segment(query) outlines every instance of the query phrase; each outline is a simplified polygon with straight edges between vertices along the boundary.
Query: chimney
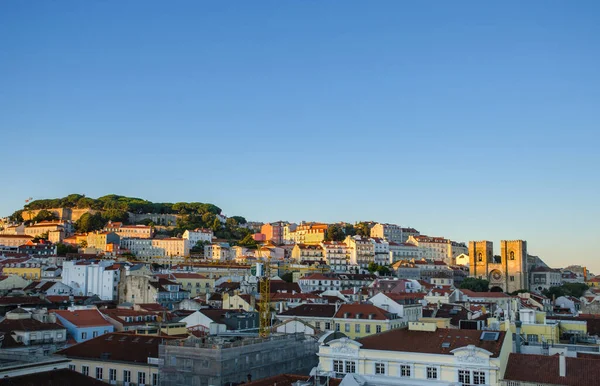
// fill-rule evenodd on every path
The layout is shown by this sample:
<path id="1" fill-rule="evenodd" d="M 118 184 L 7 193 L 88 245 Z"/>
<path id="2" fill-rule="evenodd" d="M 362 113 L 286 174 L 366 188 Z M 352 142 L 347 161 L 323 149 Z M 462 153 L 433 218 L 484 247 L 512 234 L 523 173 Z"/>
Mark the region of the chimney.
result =
<path id="1" fill-rule="evenodd" d="M 520 320 L 516 320 L 515 323 L 516 329 L 516 333 L 515 342 L 516 348 L 515 350 L 517 354 L 521 353 L 521 327 L 522 323 Z"/>
<path id="2" fill-rule="evenodd" d="M 564 352 L 559 354 L 559 373 L 560 377 L 566 377 L 566 358 Z"/>

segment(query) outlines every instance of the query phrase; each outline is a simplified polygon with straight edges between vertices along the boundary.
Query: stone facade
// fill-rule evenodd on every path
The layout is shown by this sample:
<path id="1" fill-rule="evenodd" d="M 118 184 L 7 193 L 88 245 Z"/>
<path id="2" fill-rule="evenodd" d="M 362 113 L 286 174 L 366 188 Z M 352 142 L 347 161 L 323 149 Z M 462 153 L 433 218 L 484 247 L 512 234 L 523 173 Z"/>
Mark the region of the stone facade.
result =
<path id="1" fill-rule="evenodd" d="M 470 276 L 489 280 L 490 284 L 490 289 L 497 287 L 501 288 L 503 292 L 513 292 L 522 289 L 529 289 L 529 267 L 527 263 L 527 245 L 526 241 L 520 240 L 503 240 L 501 243 L 501 256 L 493 256 L 493 243 L 488 241 L 470 241 L 469 246 L 470 270 Z"/>

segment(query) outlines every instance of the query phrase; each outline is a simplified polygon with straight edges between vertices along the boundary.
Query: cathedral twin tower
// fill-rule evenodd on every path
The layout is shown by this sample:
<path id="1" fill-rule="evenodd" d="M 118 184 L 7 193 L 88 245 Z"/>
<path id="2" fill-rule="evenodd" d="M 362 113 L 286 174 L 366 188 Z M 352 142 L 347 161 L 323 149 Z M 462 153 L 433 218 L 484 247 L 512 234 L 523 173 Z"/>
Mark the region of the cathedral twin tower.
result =
<path id="1" fill-rule="evenodd" d="M 489 280 L 490 284 L 490 289 L 499 288 L 504 292 L 510 293 L 522 289 L 528 289 L 529 268 L 527 256 L 527 245 L 526 241 L 520 240 L 501 240 L 501 256 L 493 256 L 493 243 L 489 241 L 473 241 L 469 242 L 470 276 L 483 279 Z"/>

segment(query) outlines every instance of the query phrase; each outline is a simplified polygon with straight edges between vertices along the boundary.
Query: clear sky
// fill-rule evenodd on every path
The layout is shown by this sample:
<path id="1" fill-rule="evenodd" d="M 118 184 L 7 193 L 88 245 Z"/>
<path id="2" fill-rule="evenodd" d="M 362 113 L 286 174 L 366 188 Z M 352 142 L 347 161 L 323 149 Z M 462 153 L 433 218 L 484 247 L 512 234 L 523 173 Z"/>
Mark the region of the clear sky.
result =
<path id="1" fill-rule="evenodd" d="M 141 197 L 157 202 L 198 201 L 218 204 L 227 215 L 242 215 L 251 220 L 382 221 L 415 227 L 424 233 L 464 241 L 514 239 L 528 239 L 529 251 L 557 267 L 579 262 L 600 273 L 599 198 L 600 132 L 600 1 L 342 1 L 41 1 L 0 1 L 0 148 L 2 152 L 0 215 L 8 215 L 23 205 L 25 197 L 52 198 L 78 192 L 93 197 L 111 193 Z"/>

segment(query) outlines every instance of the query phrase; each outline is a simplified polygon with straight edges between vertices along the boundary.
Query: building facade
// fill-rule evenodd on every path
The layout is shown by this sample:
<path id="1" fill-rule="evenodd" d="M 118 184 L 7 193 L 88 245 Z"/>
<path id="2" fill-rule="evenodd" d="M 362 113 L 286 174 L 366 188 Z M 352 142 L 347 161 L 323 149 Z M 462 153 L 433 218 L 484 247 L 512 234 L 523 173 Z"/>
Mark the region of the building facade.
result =
<path id="1" fill-rule="evenodd" d="M 501 256 L 493 256 L 493 246 L 492 242 L 486 241 L 471 241 L 469 244 L 469 260 L 470 276 L 489 280 L 491 288 L 497 287 L 504 292 L 513 292 L 522 289 L 529 289 L 529 267 L 527 263 L 527 245 L 526 241 L 520 240 L 503 240 L 501 243 Z"/>

